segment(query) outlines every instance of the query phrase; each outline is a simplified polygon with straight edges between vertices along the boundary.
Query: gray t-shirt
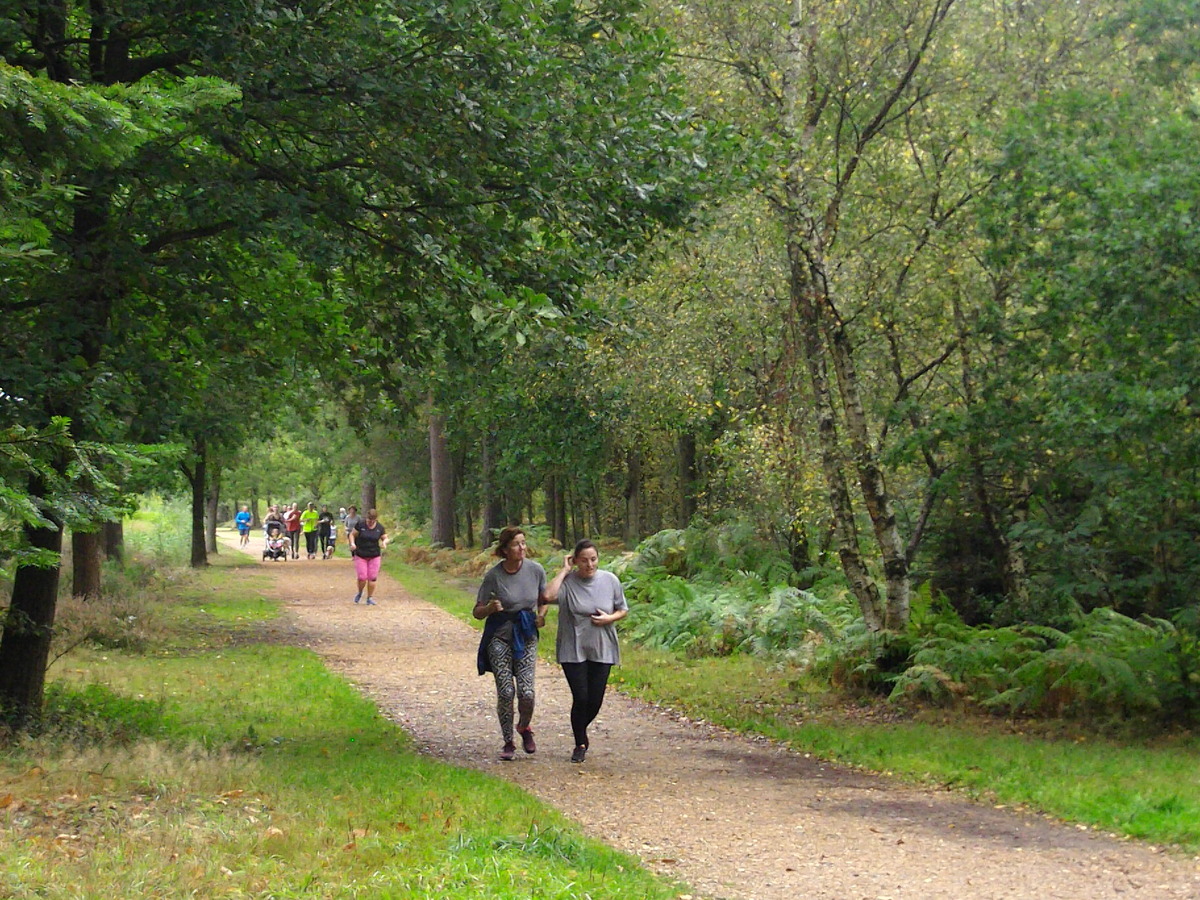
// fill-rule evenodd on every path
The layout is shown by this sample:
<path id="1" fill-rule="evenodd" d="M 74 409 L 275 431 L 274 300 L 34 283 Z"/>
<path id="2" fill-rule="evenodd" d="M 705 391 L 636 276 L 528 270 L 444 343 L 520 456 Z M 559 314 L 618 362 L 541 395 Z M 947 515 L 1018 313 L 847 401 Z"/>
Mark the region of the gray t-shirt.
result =
<path id="1" fill-rule="evenodd" d="M 525 559 L 517 572 L 511 574 L 505 571 L 501 562 L 492 567 L 484 576 L 477 594 L 477 604 L 485 604 L 494 596 L 500 598 L 504 612 L 511 613 L 526 610 L 535 611 L 546 588 L 546 576 L 543 567 L 533 560 Z M 495 635 L 502 640 L 509 641 L 511 634 L 511 623 L 506 623 Z"/>
<path id="2" fill-rule="evenodd" d="M 584 580 L 574 570 L 565 576 L 559 592 L 559 609 L 556 646 L 558 663 L 578 663 L 587 661 L 615 664 L 621 662 L 615 624 L 596 626 L 590 618 L 595 612 L 610 613 L 628 608 L 621 583 L 613 573 L 598 569 L 593 577 Z"/>

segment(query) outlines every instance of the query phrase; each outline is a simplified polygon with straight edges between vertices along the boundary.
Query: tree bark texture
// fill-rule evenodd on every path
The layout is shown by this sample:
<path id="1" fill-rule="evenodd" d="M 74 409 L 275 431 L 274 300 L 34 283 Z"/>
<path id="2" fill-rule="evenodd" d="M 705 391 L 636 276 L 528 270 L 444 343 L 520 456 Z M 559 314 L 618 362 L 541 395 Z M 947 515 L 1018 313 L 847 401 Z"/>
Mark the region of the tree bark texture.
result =
<path id="1" fill-rule="evenodd" d="M 200 568 L 208 565 L 205 541 L 205 530 L 206 482 L 207 474 L 206 456 L 207 448 L 203 439 L 195 439 L 193 446 L 193 458 L 191 468 L 185 465 L 181 467 L 191 489 L 191 502 L 190 506 L 191 520 L 191 556 L 190 565 L 194 568 Z"/>
<path id="2" fill-rule="evenodd" d="M 105 558 L 120 562 L 124 560 L 124 534 L 122 521 L 104 523 L 102 531 Z"/>
<path id="3" fill-rule="evenodd" d="M 205 530 L 206 552 L 215 555 L 218 551 L 216 537 L 217 520 L 220 495 L 220 488 L 221 472 L 219 466 L 213 470 L 209 480 L 206 502 L 206 519 Z"/>
<path id="4" fill-rule="evenodd" d="M 71 534 L 72 557 L 72 596 L 86 600 L 99 598 L 102 592 L 101 564 L 102 550 L 102 534 L 98 531 L 88 532 L 73 530 Z"/>
<path id="5" fill-rule="evenodd" d="M 626 543 L 635 547 L 642 539 L 642 460 L 638 451 L 630 449 L 626 454 L 626 484 L 624 493 L 626 518 Z"/>
<path id="6" fill-rule="evenodd" d="M 377 484 L 373 476 L 367 468 L 363 467 L 361 475 L 360 508 L 360 514 L 364 515 L 371 509 L 377 509 Z"/>
<path id="7" fill-rule="evenodd" d="M 481 539 L 482 546 L 487 547 L 491 545 L 506 522 L 503 501 L 497 491 L 495 479 L 495 466 L 491 450 L 491 442 L 486 432 L 481 439 L 482 488 L 484 503 Z"/>
<path id="8" fill-rule="evenodd" d="M 16 569 L 11 602 L 5 615 L 3 633 L 0 637 L 0 718 L 13 727 L 22 728 L 36 721 L 41 715 L 45 675 L 50 650 L 60 576 L 59 565 L 47 567 L 20 566 Z M 25 528 L 25 535 L 30 547 L 60 554 L 63 546 L 63 531 L 61 522 L 52 511 L 48 516 L 54 524 L 53 528 Z M 39 479 L 33 479 L 29 491 L 32 497 L 45 497 L 46 487 Z"/>
<path id="9" fill-rule="evenodd" d="M 798 243 L 789 242 L 792 327 L 797 331 L 807 371 L 816 418 L 822 470 L 833 520 L 839 558 L 845 575 L 869 630 L 880 631 L 885 627 L 885 615 L 880 592 L 863 559 L 838 430 L 835 404 L 828 376 L 820 313 L 807 257 Z"/>
<path id="10" fill-rule="evenodd" d="M 429 424 L 429 442 L 431 473 L 431 497 L 432 515 L 431 540 L 434 545 L 450 548 L 455 548 L 454 519 L 453 468 L 448 443 L 445 433 L 445 415 L 440 413 L 431 413 Z"/>
<path id="11" fill-rule="evenodd" d="M 852 348 L 844 329 L 827 313 L 823 318 L 839 387 L 841 405 L 860 490 L 881 557 L 885 581 L 886 600 L 883 627 L 888 630 L 900 631 L 908 624 L 911 602 L 911 586 L 905 543 L 901 537 L 890 494 L 875 450 L 872 445 L 869 426 L 862 401 L 860 384 Z"/>

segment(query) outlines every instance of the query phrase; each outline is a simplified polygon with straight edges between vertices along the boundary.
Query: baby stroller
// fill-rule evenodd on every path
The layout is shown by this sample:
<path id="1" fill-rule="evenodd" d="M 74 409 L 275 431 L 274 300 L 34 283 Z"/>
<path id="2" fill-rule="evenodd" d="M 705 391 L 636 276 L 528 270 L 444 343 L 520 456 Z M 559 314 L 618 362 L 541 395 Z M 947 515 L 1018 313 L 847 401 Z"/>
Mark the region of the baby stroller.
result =
<path id="1" fill-rule="evenodd" d="M 265 526 L 266 539 L 262 556 L 263 560 L 287 560 L 291 542 L 283 531 L 282 524 L 276 521 L 268 521 Z"/>

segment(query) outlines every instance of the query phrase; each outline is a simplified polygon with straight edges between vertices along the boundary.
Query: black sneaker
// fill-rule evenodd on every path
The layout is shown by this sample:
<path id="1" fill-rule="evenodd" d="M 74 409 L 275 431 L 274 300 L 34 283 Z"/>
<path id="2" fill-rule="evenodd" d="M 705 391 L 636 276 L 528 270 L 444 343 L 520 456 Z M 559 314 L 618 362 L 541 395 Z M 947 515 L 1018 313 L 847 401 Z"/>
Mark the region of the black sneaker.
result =
<path id="1" fill-rule="evenodd" d="M 585 760 L 588 747 L 583 745 L 578 745 L 572 753 L 570 760 L 573 763 L 583 763 Z"/>

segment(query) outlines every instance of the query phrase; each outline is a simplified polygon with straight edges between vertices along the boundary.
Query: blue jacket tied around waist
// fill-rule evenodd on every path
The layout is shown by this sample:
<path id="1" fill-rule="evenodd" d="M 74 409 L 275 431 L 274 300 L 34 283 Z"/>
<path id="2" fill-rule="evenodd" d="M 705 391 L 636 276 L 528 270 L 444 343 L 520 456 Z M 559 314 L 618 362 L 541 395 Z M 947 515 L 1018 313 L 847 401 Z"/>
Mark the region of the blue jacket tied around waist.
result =
<path id="1" fill-rule="evenodd" d="M 482 675 L 492 670 L 487 648 L 496 632 L 503 625 L 511 622 L 513 626 L 511 642 L 514 661 L 524 658 L 526 643 L 537 636 L 537 614 L 531 610 L 521 610 L 513 613 L 504 612 L 494 613 L 487 618 L 477 653 L 477 662 L 478 674 Z"/>

